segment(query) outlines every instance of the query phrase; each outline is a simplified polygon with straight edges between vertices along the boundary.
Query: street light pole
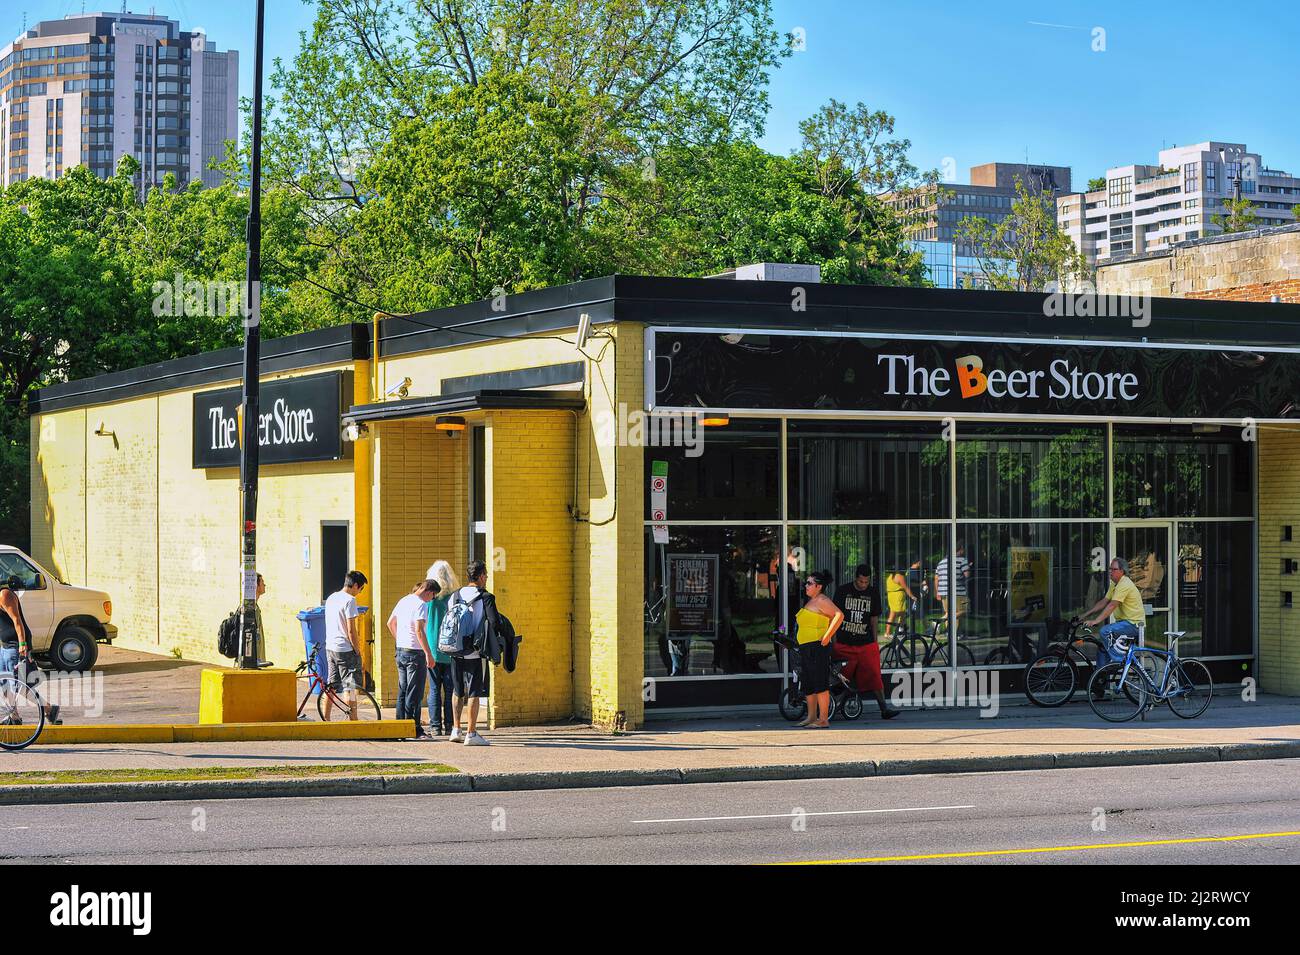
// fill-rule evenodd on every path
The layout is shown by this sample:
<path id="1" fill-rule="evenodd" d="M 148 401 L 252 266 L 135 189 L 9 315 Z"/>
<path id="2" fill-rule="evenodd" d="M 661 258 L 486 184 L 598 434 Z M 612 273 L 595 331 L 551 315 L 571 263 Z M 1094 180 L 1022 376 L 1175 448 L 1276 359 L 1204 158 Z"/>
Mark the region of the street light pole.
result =
<path id="1" fill-rule="evenodd" d="M 239 669 L 256 669 L 258 665 L 258 645 L 256 539 L 259 463 L 261 218 L 260 213 L 261 185 L 262 92 L 265 0 L 256 0 L 256 23 L 251 171 L 247 233 L 248 252 L 244 310 L 245 329 L 242 404 L 243 438 L 241 452 L 241 637 Z"/>

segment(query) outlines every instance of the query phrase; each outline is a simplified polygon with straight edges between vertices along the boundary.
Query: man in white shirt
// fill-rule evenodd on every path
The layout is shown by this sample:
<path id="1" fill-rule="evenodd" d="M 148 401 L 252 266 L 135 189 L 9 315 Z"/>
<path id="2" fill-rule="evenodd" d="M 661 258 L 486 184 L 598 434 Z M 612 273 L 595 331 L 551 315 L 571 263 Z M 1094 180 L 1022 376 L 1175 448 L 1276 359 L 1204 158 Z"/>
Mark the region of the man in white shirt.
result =
<path id="1" fill-rule="evenodd" d="M 359 613 L 356 597 L 367 584 L 367 579 L 362 572 L 354 570 L 346 574 L 343 588 L 327 597 L 324 608 L 328 670 L 327 684 L 337 693 L 343 693 L 350 711 L 349 719 L 356 720 L 356 688 L 359 682 L 364 685 L 361 660 L 361 635 L 357 620 Z M 327 694 L 324 707 L 324 719 L 329 721 L 334 700 Z"/>
<path id="2" fill-rule="evenodd" d="M 487 741 L 476 731 L 481 698 L 489 693 L 489 672 L 487 663 L 478 652 L 471 652 L 460 657 L 454 657 L 452 663 L 453 693 L 453 729 L 448 741 L 457 742 L 462 739 L 460 730 L 462 709 L 467 698 L 469 702 L 468 724 L 463 745 L 472 746 L 488 745 Z M 483 625 L 485 615 L 486 567 L 483 561 L 475 560 L 468 565 L 467 572 L 468 585 L 457 592 L 456 599 L 471 604 L 475 633 Z"/>
<path id="3" fill-rule="evenodd" d="M 435 580 L 426 579 L 415 586 L 412 592 L 399 600 L 386 624 L 395 640 L 398 681 L 397 719 L 410 719 L 414 721 L 417 739 L 428 740 L 434 738 L 420 725 L 426 673 L 434 667 L 435 661 L 427 640 L 425 624 L 428 616 L 428 604 L 438 595 L 439 585 Z"/>
<path id="4" fill-rule="evenodd" d="M 955 579 L 955 607 L 957 632 L 961 632 L 961 618 L 967 613 L 969 606 L 968 589 L 967 585 L 971 574 L 970 563 L 965 556 L 964 543 L 958 543 L 953 564 Z M 943 607 L 945 622 L 949 614 L 949 560 L 945 556 L 937 565 L 934 577 L 935 590 Z"/>

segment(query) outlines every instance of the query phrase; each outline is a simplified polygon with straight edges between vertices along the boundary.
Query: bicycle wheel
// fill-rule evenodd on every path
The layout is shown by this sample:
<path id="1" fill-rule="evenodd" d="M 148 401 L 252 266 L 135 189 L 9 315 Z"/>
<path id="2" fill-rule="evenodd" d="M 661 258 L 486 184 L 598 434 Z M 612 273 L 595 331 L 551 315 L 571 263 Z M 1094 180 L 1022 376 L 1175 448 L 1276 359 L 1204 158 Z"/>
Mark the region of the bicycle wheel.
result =
<path id="1" fill-rule="evenodd" d="M 1207 668 L 1199 660 L 1180 660 L 1170 677 L 1170 685 L 1166 701 L 1169 707 L 1177 716 L 1187 719 L 1197 718 L 1209 707 L 1212 697 L 1212 678 Z"/>
<path id="2" fill-rule="evenodd" d="M 860 695 L 854 693 L 845 697 L 839 708 L 842 715 L 845 719 L 856 720 L 861 716 L 863 711 L 863 704 Z"/>
<path id="3" fill-rule="evenodd" d="M 779 709 L 782 717 L 791 722 L 800 722 L 807 716 L 807 704 L 805 696 L 798 690 L 797 686 L 792 684 L 784 689 L 779 700 Z"/>
<path id="4" fill-rule="evenodd" d="M 1110 663 L 1093 673 L 1088 686 L 1089 703 L 1094 712 L 1103 719 L 1110 722 L 1124 722 L 1132 720 L 1146 708 L 1148 693 L 1139 667 L 1129 666 L 1125 675 L 1125 663 Z"/>
<path id="5" fill-rule="evenodd" d="M 976 664 L 975 656 L 969 647 L 958 642 L 957 653 L 958 667 L 974 667 Z"/>
<path id="6" fill-rule="evenodd" d="M 327 716 L 325 705 L 332 693 L 328 690 L 324 690 L 317 699 L 318 713 L 322 721 L 341 722 L 353 719 L 346 701 L 346 691 L 333 695 L 333 704 Z M 372 694 L 361 688 L 356 688 L 355 721 L 372 722 L 382 719 L 380 708 Z"/>
<path id="7" fill-rule="evenodd" d="M 1041 707 L 1051 708 L 1061 706 L 1072 698 L 1078 683 L 1078 674 L 1074 664 L 1065 654 L 1048 652 L 1041 655 L 1027 665 L 1024 672 L 1025 694 L 1031 702 Z"/>
<path id="8" fill-rule="evenodd" d="M 985 658 L 984 665 L 990 666 L 1006 664 L 1011 662 L 1009 652 L 1006 647 L 1002 647 L 992 650 Z"/>
<path id="9" fill-rule="evenodd" d="M 14 677 L 0 675 L 0 750 L 21 750 L 34 743 L 42 731 L 45 720 L 44 706 L 40 698 L 30 686 Z"/>

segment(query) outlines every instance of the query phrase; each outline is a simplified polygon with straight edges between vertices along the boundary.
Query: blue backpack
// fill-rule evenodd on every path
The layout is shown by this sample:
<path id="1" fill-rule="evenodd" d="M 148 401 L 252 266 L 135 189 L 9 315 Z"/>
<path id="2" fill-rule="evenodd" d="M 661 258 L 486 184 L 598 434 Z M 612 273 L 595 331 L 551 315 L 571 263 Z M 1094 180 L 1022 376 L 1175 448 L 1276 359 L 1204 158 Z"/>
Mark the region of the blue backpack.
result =
<path id="1" fill-rule="evenodd" d="M 474 603 L 481 599 L 481 592 L 468 602 L 462 599 L 458 590 L 452 598 L 438 634 L 437 651 L 453 657 L 459 657 L 476 650 L 473 639 L 476 629 L 474 621 Z"/>

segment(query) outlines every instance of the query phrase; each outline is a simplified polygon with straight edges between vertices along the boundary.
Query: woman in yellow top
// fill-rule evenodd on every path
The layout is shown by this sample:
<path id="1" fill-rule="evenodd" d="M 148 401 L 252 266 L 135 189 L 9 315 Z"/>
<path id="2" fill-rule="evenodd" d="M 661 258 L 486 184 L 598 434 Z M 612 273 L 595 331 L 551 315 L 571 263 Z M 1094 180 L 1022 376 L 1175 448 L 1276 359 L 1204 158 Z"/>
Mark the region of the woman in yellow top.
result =
<path id="1" fill-rule="evenodd" d="M 833 579 L 827 570 L 811 572 L 803 587 L 808 601 L 797 613 L 796 618 L 801 670 L 801 682 L 808 706 L 808 717 L 798 725 L 811 728 L 829 728 L 831 645 L 834 635 L 844 621 L 844 615 L 827 594 Z"/>
<path id="2" fill-rule="evenodd" d="M 886 576 L 886 598 L 889 611 L 886 624 L 886 636 L 891 636 L 897 621 L 901 621 L 909 604 L 915 602 L 916 598 L 909 586 L 905 572 L 896 569 Z M 913 570 L 919 567 L 919 561 L 912 565 Z"/>

